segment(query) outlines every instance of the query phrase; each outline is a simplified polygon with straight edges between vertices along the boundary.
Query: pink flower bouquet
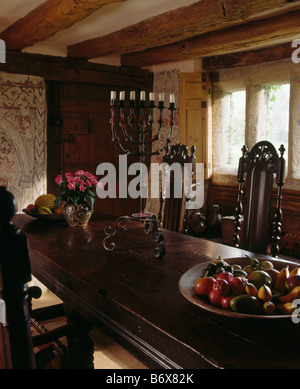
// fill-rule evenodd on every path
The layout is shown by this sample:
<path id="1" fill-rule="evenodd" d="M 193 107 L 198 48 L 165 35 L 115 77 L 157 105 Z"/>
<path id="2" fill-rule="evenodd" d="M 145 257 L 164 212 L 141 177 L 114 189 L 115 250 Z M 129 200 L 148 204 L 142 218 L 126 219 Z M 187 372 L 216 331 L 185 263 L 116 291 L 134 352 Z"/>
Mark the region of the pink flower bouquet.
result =
<path id="1" fill-rule="evenodd" d="M 90 173 L 82 170 L 79 170 L 74 173 L 66 173 L 65 176 L 59 175 L 55 178 L 55 182 L 59 185 L 59 193 L 55 201 L 55 208 L 61 205 L 63 201 L 67 203 L 79 204 L 83 204 L 89 209 L 93 209 L 95 200 L 95 196 L 94 189 L 97 184 L 97 178 Z"/>

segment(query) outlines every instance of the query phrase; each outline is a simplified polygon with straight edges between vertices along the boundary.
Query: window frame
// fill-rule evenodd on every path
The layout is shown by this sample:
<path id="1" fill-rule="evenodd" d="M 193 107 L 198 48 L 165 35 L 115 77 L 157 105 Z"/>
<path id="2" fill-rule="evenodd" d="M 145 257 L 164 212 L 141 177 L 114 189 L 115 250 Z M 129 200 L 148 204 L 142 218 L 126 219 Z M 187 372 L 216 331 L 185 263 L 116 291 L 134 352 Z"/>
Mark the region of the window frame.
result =
<path id="1" fill-rule="evenodd" d="M 285 182 L 285 187 L 292 189 L 300 190 L 300 158 L 299 154 L 300 134 L 300 112 L 298 108 L 300 100 L 300 67 L 291 66 L 290 61 L 279 61 L 277 62 L 254 65 L 233 69 L 220 69 L 218 72 L 218 80 L 212 83 L 212 137 L 213 141 L 212 150 L 212 180 L 216 183 L 236 183 L 236 178 L 238 166 L 233 168 L 222 162 L 222 156 L 221 145 L 224 140 L 225 122 L 226 110 L 223 110 L 226 98 L 231 93 L 240 90 L 246 90 L 246 106 L 245 143 L 249 150 L 250 150 L 254 144 L 263 139 L 264 127 L 266 112 L 263 102 L 264 98 L 264 91 L 266 86 L 286 84 L 290 84 L 289 113 L 289 133 L 288 146 L 289 152 L 287 164 L 288 165 Z M 277 151 L 280 145 L 274 144 Z"/>

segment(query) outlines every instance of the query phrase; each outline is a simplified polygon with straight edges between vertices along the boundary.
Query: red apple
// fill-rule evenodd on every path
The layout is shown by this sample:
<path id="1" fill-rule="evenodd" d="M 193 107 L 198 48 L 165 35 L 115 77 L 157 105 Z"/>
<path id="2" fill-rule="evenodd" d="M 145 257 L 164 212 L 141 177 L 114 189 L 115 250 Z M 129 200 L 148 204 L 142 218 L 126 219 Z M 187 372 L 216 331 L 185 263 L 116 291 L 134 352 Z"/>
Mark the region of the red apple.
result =
<path id="1" fill-rule="evenodd" d="M 57 214 L 63 214 L 64 205 L 61 205 L 59 206 L 54 209 L 54 213 Z"/>
<path id="2" fill-rule="evenodd" d="M 224 279 L 229 283 L 233 280 L 234 276 L 231 272 L 226 271 L 222 273 L 217 274 L 216 280 L 223 279 Z"/>
<path id="3" fill-rule="evenodd" d="M 210 294 L 209 292 L 209 300 L 212 305 L 220 308 L 222 307 L 221 304 L 221 297 L 218 291 L 214 290 L 211 290 Z"/>
<path id="4" fill-rule="evenodd" d="M 34 212 L 36 208 L 37 207 L 33 204 L 29 204 L 26 208 L 26 212 Z"/>
<path id="5" fill-rule="evenodd" d="M 230 301 L 236 296 L 232 295 L 229 295 L 222 297 L 220 303 L 221 301 L 221 305 L 223 309 L 228 309 L 229 311 L 230 307 Z"/>
<path id="6" fill-rule="evenodd" d="M 245 293 L 245 288 L 247 281 L 248 280 L 244 277 L 236 277 L 231 281 L 230 286 L 230 293 L 237 296 Z"/>
<path id="7" fill-rule="evenodd" d="M 197 279 L 194 285 L 195 292 L 200 296 L 204 297 L 208 297 L 209 294 L 212 289 L 213 285 L 216 281 L 214 278 L 209 276 L 210 277 L 201 277 Z"/>
<path id="8" fill-rule="evenodd" d="M 229 294 L 230 288 L 229 284 L 226 280 L 222 279 L 216 280 L 213 285 L 212 289 L 209 294 L 209 299 L 212 305 L 216 306 L 221 308 L 221 298 L 226 296 Z"/>

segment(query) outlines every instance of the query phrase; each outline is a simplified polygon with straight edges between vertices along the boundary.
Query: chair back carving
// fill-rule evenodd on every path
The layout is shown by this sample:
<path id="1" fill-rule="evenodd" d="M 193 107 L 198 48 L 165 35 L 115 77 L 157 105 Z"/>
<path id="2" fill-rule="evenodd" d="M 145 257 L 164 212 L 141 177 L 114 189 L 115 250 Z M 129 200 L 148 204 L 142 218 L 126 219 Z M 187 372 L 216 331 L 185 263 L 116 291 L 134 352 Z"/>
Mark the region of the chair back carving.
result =
<path id="1" fill-rule="evenodd" d="M 190 201 L 191 196 L 190 192 L 192 184 L 192 179 L 196 168 L 195 146 L 191 146 L 191 154 L 189 154 L 189 149 L 186 145 L 180 144 L 175 144 L 177 145 L 168 146 L 166 153 L 163 158 L 162 177 L 162 186 L 160 198 L 160 206 L 158 218 L 162 223 L 163 228 L 174 231 L 179 232 L 181 229 L 183 233 L 188 233 L 187 224 L 187 210 L 185 206 L 183 212 L 182 209 L 186 201 Z M 180 177 L 174 175 L 179 172 L 182 185 L 181 188 L 181 193 L 175 193 L 174 187 L 179 190 L 179 186 L 174 185 L 174 181 Z M 192 169 L 187 171 L 185 175 L 185 164 L 191 164 Z M 164 180 L 169 182 L 169 188 L 164 185 Z M 185 178 L 188 182 L 184 183 Z M 170 193 L 166 192 L 168 188 Z M 165 179 L 169 176 L 169 180 Z M 183 214 L 183 222 L 181 223 Z M 187 189 L 185 192 L 183 188 Z"/>
<path id="2" fill-rule="evenodd" d="M 6 311 L 6 323 L 3 328 L 5 333 L 8 333 L 8 338 L 3 341 L 3 350 L 8 366 L 5 368 L 24 369 L 36 368 L 32 339 L 30 331 L 30 317 L 27 302 L 27 295 L 28 291 L 27 284 L 31 279 L 31 273 L 27 242 L 26 236 L 17 229 L 13 224 L 11 220 L 16 211 L 16 204 L 13 195 L 7 191 L 5 187 L 0 187 L 0 202 L 1 206 L 0 219 L 0 239 L 1 255 L 0 260 L 2 283 L 2 297 L 5 303 Z"/>
<path id="3" fill-rule="evenodd" d="M 278 242 L 280 238 L 282 215 L 281 207 L 282 191 L 282 187 L 284 183 L 285 160 L 283 156 L 285 149 L 282 144 L 279 149 L 280 155 L 277 152 L 273 145 L 267 141 L 262 141 L 255 144 L 249 153 L 245 145 L 242 149 L 243 156 L 239 159 L 238 178 L 239 185 L 237 206 L 235 212 L 235 220 L 233 240 L 234 245 L 257 253 L 268 254 L 268 247 L 271 243 L 271 255 L 278 258 L 279 250 Z M 271 210 L 274 179 L 277 185 L 276 210 L 271 222 Z M 242 214 L 243 218 L 242 232 L 240 237 Z"/>

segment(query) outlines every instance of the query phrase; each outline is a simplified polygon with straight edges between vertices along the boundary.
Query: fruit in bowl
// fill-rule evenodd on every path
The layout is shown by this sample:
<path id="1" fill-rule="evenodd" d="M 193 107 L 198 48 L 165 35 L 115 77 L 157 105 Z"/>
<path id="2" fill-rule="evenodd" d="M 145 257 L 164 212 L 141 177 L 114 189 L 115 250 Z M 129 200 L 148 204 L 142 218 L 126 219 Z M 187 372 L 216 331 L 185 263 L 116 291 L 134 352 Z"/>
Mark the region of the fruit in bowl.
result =
<path id="1" fill-rule="evenodd" d="M 260 288 L 263 285 L 271 285 L 272 281 L 272 277 L 266 272 L 263 270 L 253 270 L 248 276 L 248 281 L 256 286 L 256 288 Z"/>
<path id="2" fill-rule="evenodd" d="M 23 211 L 26 213 L 32 214 L 33 217 L 35 215 L 33 214 L 44 215 L 56 215 L 58 216 L 63 215 L 64 203 L 56 207 L 55 205 L 55 201 L 56 197 L 52 194 L 44 194 L 37 197 L 33 204 L 29 204 Z"/>
<path id="3" fill-rule="evenodd" d="M 208 304 L 218 308 L 236 313 L 256 315 L 291 315 L 298 306 L 292 302 L 300 298 L 300 266 L 296 267 L 289 272 L 289 265 L 283 265 L 282 269 L 274 269 L 272 262 L 249 258 L 249 262 L 242 269 L 236 264 L 230 266 L 224 261 L 219 259 L 208 264 L 203 271 L 202 276 L 197 279 L 194 286 L 194 290 L 197 296 Z M 205 295 L 197 292 L 196 285 L 205 285 Z M 267 271 L 276 270 L 271 272 L 272 276 Z M 209 282 L 205 281 L 209 278 Z"/>
<path id="4" fill-rule="evenodd" d="M 40 207 L 38 210 L 38 211 L 40 214 L 44 214 L 49 215 L 47 214 L 52 214 L 52 212 L 50 208 L 46 207 L 42 206 L 44 207 Z"/>
<path id="5" fill-rule="evenodd" d="M 54 209 L 54 213 L 60 215 L 64 214 L 63 213 L 64 206 L 63 204 L 55 208 Z"/>
<path id="6" fill-rule="evenodd" d="M 25 212 L 37 212 L 37 208 L 35 204 L 30 204 L 25 208 Z"/>
<path id="7" fill-rule="evenodd" d="M 38 196 L 36 200 L 35 201 L 35 205 L 37 206 L 39 213 L 45 214 L 46 213 L 52 213 L 52 211 L 55 207 L 54 202 L 56 198 L 57 197 L 52 194 L 45 194 Z"/>

